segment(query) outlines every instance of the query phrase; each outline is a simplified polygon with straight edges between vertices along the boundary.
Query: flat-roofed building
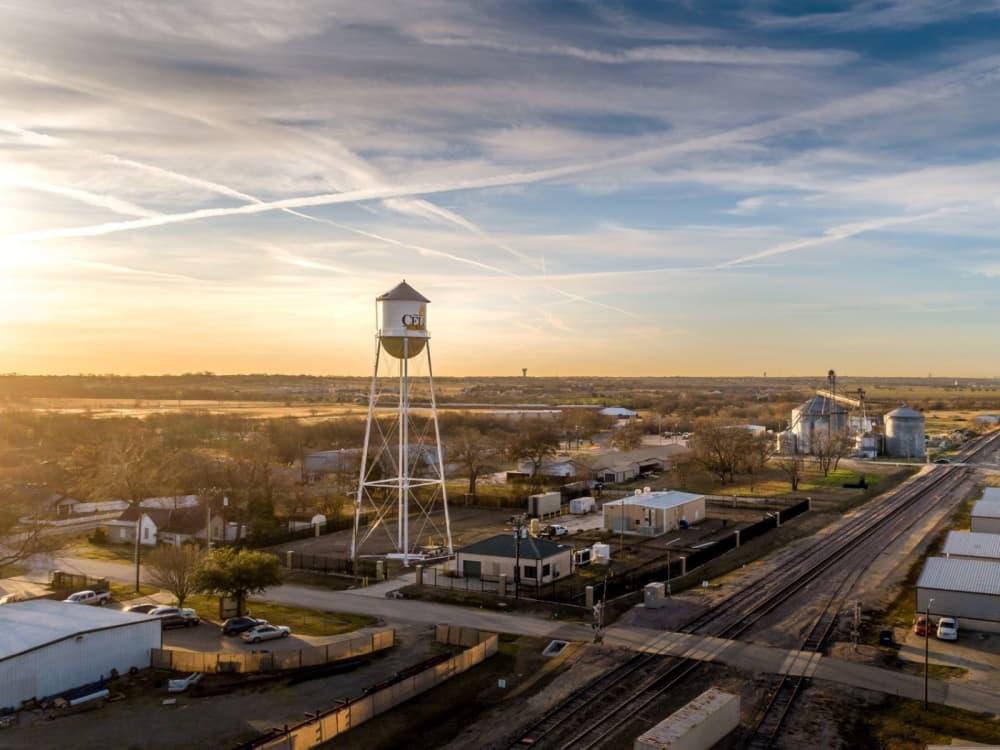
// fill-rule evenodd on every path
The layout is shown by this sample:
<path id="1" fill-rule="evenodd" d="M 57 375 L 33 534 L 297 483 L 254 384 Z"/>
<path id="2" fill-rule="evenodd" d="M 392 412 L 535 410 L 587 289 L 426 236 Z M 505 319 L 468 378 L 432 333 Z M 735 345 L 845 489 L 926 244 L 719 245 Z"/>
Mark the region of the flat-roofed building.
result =
<path id="1" fill-rule="evenodd" d="M 602 508 L 604 530 L 611 531 L 656 536 L 681 527 L 682 523 L 694 524 L 704 520 L 706 511 L 706 500 L 704 495 L 669 490 L 636 494 L 621 499 L 606 502 Z"/>
<path id="2" fill-rule="evenodd" d="M 930 601 L 931 620 L 936 621 L 939 617 L 948 616 L 957 618 L 960 628 L 993 632 L 1000 632 L 1000 561 L 981 559 L 976 560 L 955 558 L 930 557 L 926 561 L 916 587 L 916 611 L 922 613 L 926 611 Z"/>

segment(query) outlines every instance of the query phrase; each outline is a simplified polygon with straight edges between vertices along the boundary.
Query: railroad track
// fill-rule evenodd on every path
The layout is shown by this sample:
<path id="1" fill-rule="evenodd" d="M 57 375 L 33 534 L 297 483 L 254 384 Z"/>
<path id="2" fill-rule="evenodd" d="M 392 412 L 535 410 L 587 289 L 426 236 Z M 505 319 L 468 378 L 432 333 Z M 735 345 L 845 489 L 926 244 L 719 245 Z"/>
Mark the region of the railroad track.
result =
<path id="1" fill-rule="evenodd" d="M 870 541 L 909 508 L 938 490 L 943 492 L 965 479 L 965 468 L 941 465 L 889 492 L 866 512 L 858 513 L 836 532 L 791 557 L 776 574 L 762 576 L 688 622 L 680 632 L 731 638 L 740 635 L 859 547 Z M 511 740 L 498 746 L 511 749 L 533 747 L 585 750 L 598 747 L 622 729 L 623 725 L 701 666 L 701 662 L 685 658 L 665 658 L 662 653 L 646 653 L 636 657 L 571 694 Z M 782 683 L 768 701 L 773 716 L 761 718 L 774 724 L 773 737 L 777 734 L 803 683 Z M 832 598 L 805 640 L 821 648 L 835 624 L 838 608 Z M 965 462 L 996 445 L 1000 432 L 994 432 L 959 454 L 957 458 Z M 879 551 L 915 522 L 915 517 L 889 539 L 875 539 Z"/>
<path id="2" fill-rule="evenodd" d="M 762 712 L 758 715 L 753 732 L 743 746 L 752 750 L 769 750 L 777 740 L 790 709 L 801 691 L 810 682 L 806 676 L 783 676 L 769 693 Z M 801 645 L 800 650 L 821 653 L 833 631 L 846 598 L 863 572 L 863 568 L 857 568 L 847 575 L 835 594 L 829 599 L 822 613 Z M 964 451 L 960 454 L 961 461 L 966 462 L 989 450 L 996 448 L 997 434 L 985 439 L 981 445 L 970 447 L 968 454 Z M 914 520 L 896 531 L 882 547 L 887 547 L 913 526 Z"/>

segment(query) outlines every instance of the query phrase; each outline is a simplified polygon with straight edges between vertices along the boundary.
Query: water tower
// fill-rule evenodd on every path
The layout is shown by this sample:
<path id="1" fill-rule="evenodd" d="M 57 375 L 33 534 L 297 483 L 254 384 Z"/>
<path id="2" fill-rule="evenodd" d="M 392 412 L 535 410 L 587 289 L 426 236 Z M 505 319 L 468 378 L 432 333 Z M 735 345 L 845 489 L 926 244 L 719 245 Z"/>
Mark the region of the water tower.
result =
<path id="1" fill-rule="evenodd" d="M 423 558 L 428 547 L 441 546 L 449 555 L 453 552 L 442 451 L 434 391 L 427 317 L 428 300 L 404 281 L 376 299 L 376 350 L 357 494 L 351 552 L 356 561 L 375 534 L 381 550 L 390 549 L 388 557 L 402 560 L 405 565 Z M 417 419 L 410 410 L 416 396 Z"/>

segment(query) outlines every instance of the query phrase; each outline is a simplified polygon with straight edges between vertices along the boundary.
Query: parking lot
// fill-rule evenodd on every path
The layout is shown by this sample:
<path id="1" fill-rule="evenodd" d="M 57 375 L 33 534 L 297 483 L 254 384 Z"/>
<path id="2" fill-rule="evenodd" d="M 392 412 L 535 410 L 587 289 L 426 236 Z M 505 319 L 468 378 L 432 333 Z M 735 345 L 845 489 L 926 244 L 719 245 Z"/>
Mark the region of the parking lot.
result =
<path id="1" fill-rule="evenodd" d="M 938 640 L 932 631 L 927 643 L 929 653 L 927 658 L 931 664 L 967 670 L 966 680 L 978 682 L 983 682 L 995 686 L 1000 686 L 1000 633 L 986 633 L 962 629 L 960 624 L 959 640 L 951 642 Z M 893 634 L 900 647 L 897 655 L 903 660 L 923 664 L 924 656 L 925 638 L 913 632 L 912 628 L 896 628 Z"/>
<path id="2" fill-rule="evenodd" d="M 197 651 L 224 651 L 235 652 L 244 651 L 248 652 L 265 650 L 270 651 L 295 650 L 302 648 L 323 645 L 336 640 L 341 636 L 309 636 L 292 633 L 289 637 L 265 641 L 256 644 L 246 643 L 238 636 L 226 636 L 221 633 L 221 627 L 211 622 L 203 621 L 196 627 L 164 629 L 163 634 L 163 646 L 167 648 Z M 282 623 L 272 623 L 278 625 Z"/>

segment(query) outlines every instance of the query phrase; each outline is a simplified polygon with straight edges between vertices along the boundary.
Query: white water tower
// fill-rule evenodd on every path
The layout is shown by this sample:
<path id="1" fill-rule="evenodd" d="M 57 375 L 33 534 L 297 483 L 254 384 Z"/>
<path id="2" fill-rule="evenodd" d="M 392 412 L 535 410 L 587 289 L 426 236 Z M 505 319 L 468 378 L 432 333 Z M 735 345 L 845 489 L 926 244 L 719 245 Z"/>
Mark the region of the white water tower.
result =
<path id="1" fill-rule="evenodd" d="M 441 546 L 450 555 L 453 551 L 448 510 L 443 457 L 436 409 L 427 321 L 428 300 L 404 281 L 376 299 L 376 348 L 355 512 L 352 558 L 356 560 L 374 535 L 379 535 L 380 549 L 385 549 L 384 537 L 388 536 L 388 557 L 401 559 L 405 565 L 423 558 L 426 548 Z M 421 353 L 426 355 L 426 403 L 417 403 L 422 413 L 416 422 L 410 409 L 416 381 L 424 379 L 411 377 L 411 364 L 419 367 Z M 389 364 L 379 376 L 383 351 Z"/>

